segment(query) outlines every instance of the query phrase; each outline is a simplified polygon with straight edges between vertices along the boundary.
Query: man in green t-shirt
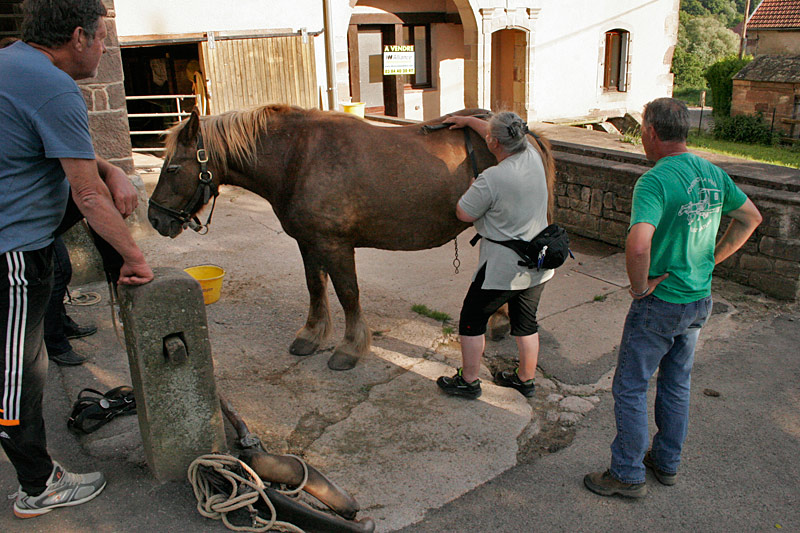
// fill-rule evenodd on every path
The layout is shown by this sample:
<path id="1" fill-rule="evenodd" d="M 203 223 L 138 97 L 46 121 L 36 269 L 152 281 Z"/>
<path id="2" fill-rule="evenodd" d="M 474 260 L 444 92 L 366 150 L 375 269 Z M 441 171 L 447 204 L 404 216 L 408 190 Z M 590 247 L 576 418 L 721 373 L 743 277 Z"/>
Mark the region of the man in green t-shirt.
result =
<path id="1" fill-rule="evenodd" d="M 711 311 L 711 281 L 713 269 L 742 246 L 761 222 L 760 212 L 723 170 L 687 150 L 688 110 L 682 102 L 669 98 L 659 98 L 646 105 L 643 117 L 642 141 L 647 157 L 657 164 L 637 181 L 633 195 L 632 213 L 626 245 L 626 266 L 633 300 L 625 323 L 612 390 L 614 398 L 617 435 L 611 446 L 612 460 L 609 470 L 587 474 L 583 480 L 588 489 L 603 496 L 619 495 L 638 498 L 646 495 L 645 467 L 651 468 L 659 482 L 666 485 L 675 485 L 682 446 L 687 434 L 691 371 L 698 336 Z M 659 372 L 655 405 L 655 419 L 658 430 L 649 449 L 647 398 L 648 381 L 658 368 Z M 722 238 L 715 242 L 722 214 L 733 218 Z"/>

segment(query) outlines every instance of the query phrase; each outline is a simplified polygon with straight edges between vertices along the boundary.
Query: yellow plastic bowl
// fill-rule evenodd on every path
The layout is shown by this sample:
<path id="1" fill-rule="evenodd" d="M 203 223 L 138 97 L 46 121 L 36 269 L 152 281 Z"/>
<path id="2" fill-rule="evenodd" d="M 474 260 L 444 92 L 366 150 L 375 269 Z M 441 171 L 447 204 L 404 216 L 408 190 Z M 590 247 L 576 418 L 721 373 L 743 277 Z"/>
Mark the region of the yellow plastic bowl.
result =
<path id="1" fill-rule="evenodd" d="M 215 265 L 202 265 L 187 268 L 183 270 L 186 272 L 200 283 L 203 293 L 204 303 L 207 305 L 214 303 L 219 300 L 221 294 L 221 290 L 223 279 L 225 272 L 223 268 Z"/>
<path id="2" fill-rule="evenodd" d="M 347 103 L 342 105 L 344 112 L 352 114 L 357 116 L 361 118 L 365 118 L 365 102 L 354 102 L 352 103 Z"/>

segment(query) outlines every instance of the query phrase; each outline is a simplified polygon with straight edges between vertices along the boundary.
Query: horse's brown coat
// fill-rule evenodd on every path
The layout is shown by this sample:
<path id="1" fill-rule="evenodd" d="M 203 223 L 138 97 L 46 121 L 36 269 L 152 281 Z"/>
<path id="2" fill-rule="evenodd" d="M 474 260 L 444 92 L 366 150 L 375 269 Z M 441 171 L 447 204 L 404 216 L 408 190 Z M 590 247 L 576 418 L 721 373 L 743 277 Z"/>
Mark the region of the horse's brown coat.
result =
<path id="1" fill-rule="evenodd" d="M 397 127 L 376 126 L 350 115 L 274 105 L 255 110 L 202 118 L 194 115 L 170 133 L 166 161 L 152 199 L 166 207 L 183 207 L 195 190 L 199 168 L 196 158 L 198 130 L 212 159 L 209 164 L 216 183 L 240 186 L 269 200 L 286 233 L 297 240 L 303 258 L 310 297 L 309 317 L 289 350 L 303 356 L 315 351 L 328 333 L 330 321 L 326 293 L 327 277 L 331 278 L 346 315 L 345 337 L 328 362 L 332 369 L 350 369 L 369 348 L 369 331 L 361 313 L 354 257 L 356 246 L 393 250 L 418 250 L 439 246 L 451 240 L 470 225 L 456 219 L 455 204 L 470 184 L 474 173 L 466 151 L 463 130 L 442 129 L 425 134 L 420 125 Z M 152 224 L 161 234 L 174 237 L 182 230 L 180 223 L 151 207 L 148 215 Z M 475 151 L 479 172 L 497 162 L 481 137 L 468 128 Z M 552 160 L 547 147 L 544 152 L 552 182 Z M 178 172 L 166 172 L 168 165 L 181 165 Z M 483 110 L 465 110 L 457 114 L 477 114 Z M 427 124 L 441 123 L 444 116 Z"/>

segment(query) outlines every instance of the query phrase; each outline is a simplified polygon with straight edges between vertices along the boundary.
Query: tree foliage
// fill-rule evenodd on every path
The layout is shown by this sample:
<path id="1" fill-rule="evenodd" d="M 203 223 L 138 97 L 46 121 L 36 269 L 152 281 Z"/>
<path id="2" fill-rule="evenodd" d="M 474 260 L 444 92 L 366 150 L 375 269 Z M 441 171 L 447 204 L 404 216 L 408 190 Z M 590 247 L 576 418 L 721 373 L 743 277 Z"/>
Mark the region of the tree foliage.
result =
<path id="1" fill-rule="evenodd" d="M 743 20 L 746 0 L 681 0 L 681 11 L 691 16 L 716 16 L 726 27 L 731 28 L 735 26 Z M 751 0 L 750 13 L 754 11 L 759 2 L 758 0 Z"/>
<path id="2" fill-rule="evenodd" d="M 739 37 L 725 26 L 716 18 L 712 16 L 703 16 L 699 17 L 691 17 L 684 25 L 685 50 L 697 57 L 701 64 L 707 67 L 723 57 L 736 53 L 739 47 Z"/>
<path id="3" fill-rule="evenodd" d="M 726 117 L 730 115 L 730 111 L 732 98 L 732 77 L 748 63 L 752 60 L 752 57 L 746 57 L 740 60 L 737 55 L 732 55 L 721 60 L 715 63 L 708 68 L 705 73 L 705 77 L 711 90 L 713 105 L 713 112 L 716 117 Z"/>
<path id="4" fill-rule="evenodd" d="M 672 71 L 675 77 L 675 85 L 679 87 L 701 87 L 705 85 L 703 75 L 706 69 L 719 60 L 738 51 L 740 37 L 729 29 L 742 20 L 745 0 L 681 0 L 680 21 L 677 44 L 673 56 Z"/>

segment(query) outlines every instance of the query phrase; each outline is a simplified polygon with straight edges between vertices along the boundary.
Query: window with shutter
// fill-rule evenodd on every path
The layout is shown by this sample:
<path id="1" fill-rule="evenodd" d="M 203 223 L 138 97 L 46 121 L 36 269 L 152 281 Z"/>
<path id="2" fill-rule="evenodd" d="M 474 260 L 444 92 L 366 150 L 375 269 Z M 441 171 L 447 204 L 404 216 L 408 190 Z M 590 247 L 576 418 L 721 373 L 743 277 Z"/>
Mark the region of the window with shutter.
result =
<path id="1" fill-rule="evenodd" d="M 629 32 L 619 29 L 615 29 L 605 33 L 604 74 L 603 88 L 607 91 L 616 91 L 623 92 L 627 91 L 627 70 L 629 46 Z"/>

